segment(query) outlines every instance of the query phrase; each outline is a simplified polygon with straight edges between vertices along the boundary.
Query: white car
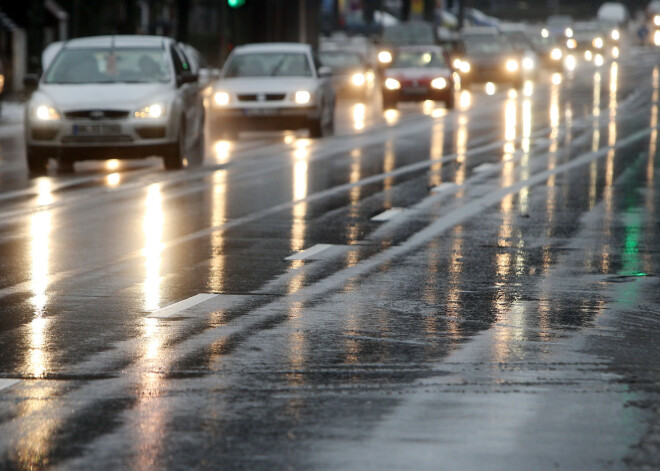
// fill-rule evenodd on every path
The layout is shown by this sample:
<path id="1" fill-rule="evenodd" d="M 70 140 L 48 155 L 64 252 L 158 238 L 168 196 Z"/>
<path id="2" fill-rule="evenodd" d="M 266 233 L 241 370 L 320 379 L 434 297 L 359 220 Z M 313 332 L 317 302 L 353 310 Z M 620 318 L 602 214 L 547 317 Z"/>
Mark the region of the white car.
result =
<path id="1" fill-rule="evenodd" d="M 197 84 L 197 76 L 193 73 L 186 55 L 172 39 L 154 36 L 123 36 L 119 35 L 73 39 L 52 48 L 53 56 L 40 80 L 34 80 L 36 88 L 27 103 L 25 117 L 25 134 L 28 168 L 33 173 L 44 173 L 50 158 L 57 158 L 61 170 L 72 170 L 74 162 L 82 160 L 127 159 L 159 156 L 163 158 L 166 170 L 182 168 L 185 159 L 200 159 L 203 155 L 204 138 L 203 134 L 204 108 Z"/>
<path id="2" fill-rule="evenodd" d="M 223 68 L 220 79 L 216 82 L 211 108 L 211 119 L 213 128 L 234 139 L 240 131 L 253 130 L 291 130 L 307 128 L 312 137 L 321 137 L 332 132 L 334 127 L 335 94 L 330 80 L 331 70 L 321 66 L 309 45 L 294 43 L 267 43 L 241 46 L 233 50 Z"/>

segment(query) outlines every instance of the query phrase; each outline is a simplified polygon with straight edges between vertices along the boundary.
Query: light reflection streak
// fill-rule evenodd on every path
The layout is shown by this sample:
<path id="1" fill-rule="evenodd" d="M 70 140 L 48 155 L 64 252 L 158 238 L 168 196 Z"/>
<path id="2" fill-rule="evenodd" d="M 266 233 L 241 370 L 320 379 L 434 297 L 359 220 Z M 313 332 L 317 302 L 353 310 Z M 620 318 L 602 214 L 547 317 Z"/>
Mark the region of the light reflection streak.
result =
<path id="1" fill-rule="evenodd" d="M 561 80 L 554 80 L 554 75 L 550 91 L 550 122 L 551 126 L 550 133 L 550 141 L 548 163 L 548 170 L 553 170 L 556 166 L 559 136 L 560 116 L 559 101 Z M 553 174 L 547 179 L 546 214 L 545 233 L 548 238 L 552 236 L 554 228 L 556 205 L 555 175 Z M 546 275 L 550 269 L 552 260 L 549 246 L 544 246 L 542 257 L 543 274 Z"/>
<path id="2" fill-rule="evenodd" d="M 221 140 L 214 143 L 213 147 L 215 158 L 218 163 L 223 164 L 229 162 L 230 157 L 230 153 L 232 146 L 232 141 Z"/>
<path id="3" fill-rule="evenodd" d="M 463 90 L 460 92 L 459 99 L 459 110 L 462 111 L 468 110 L 470 108 L 472 101 L 472 96 L 469 90 Z"/>
<path id="4" fill-rule="evenodd" d="M 429 183 L 431 187 L 439 186 L 442 182 L 442 163 L 444 143 L 444 136 L 445 128 L 444 121 L 439 121 L 433 125 L 431 132 L 431 138 L 430 155 L 431 161 L 436 161 L 430 166 Z"/>
<path id="5" fill-rule="evenodd" d="M 145 264 L 146 274 L 144 284 L 144 307 L 146 311 L 154 311 L 160 307 L 160 288 L 161 278 L 160 274 L 161 262 L 161 253 L 163 249 L 163 245 L 162 241 L 163 237 L 164 215 L 162 207 L 162 199 L 161 188 L 159 184 L 152 184 L 148 188 L 145 213 L 143 221 L 143 228 L 145 245 L 143 251 L 145 258 Z"/>
<path id="6" fill-rule="evenodd" d="M 106 168 L 109 170 L 117 170 L 119 167 L 119 160 L 115 159 L 111 159 L 106 162 Z"/>
<path id="7" fill-rule="evenodd" d="M 651 133 L 650 137 L 646 171 L 646 210 L 649 215 L 656 215 L 655 200 L 654 175 L 655 167 L 655 157 L 657 150 L 657 146 L 658 132 L 657 128 L 658 124 L 659 81 L 659 67 L 656 65 L 653 70 L 652 77 L 653 92 L 652 97 L 652 104 L 650 122 Z M 651 253 L 644 254 L 644 273 L 650 273 L 653 271 L 653 258 Z M 651 225 L 647 225 L 646 236 L 646 240 L 653 240 L 657 235 L 657 229 Z"/>
<path id="8" fill-rule="evenodd" d="M 455 183 L 458 185 L 462 185 L 465 181 L 467 168 L 466 163 L 467 147 L 468 133 L 468 117 L 465 115 L 460 115 L 458 119 L 458 125 L 455 138 L 456 146 L 455 151 L 457 156 L 456 161 Z M 461 189 L 457 195 L 458 199 L 464 195 L 464 189 Z"/>
<path id="9" fill-rule="evenodd" d="M 226 257 L 224 253 L 225 235 L 223 230 L 214 230 L 211 236 L 211 252 L 209 284 L 210 290 L 216 292 L 223 292 L 225 281 L 225 261 Z M 213 174 L 213 179 L 211 211 L 211 227 L 218 227 L 225 223 L 227 219 L 227 170 L 219 170 Z"/>
<path id="10" fill-rule="evenodd" d="M 387 110 L 386 110 L 384 115 L 386 121 L 388 125 L 393 125 L 397 123 L 399 119 L 400 115 L 399 111 L 394 109 L 389 109 Z"/>
<path id="11" fill-rule="evenodd" d="M 592 106 L 593 122 L 592 151 L 593 152 L 597 151 L 600 146 L 600 125 L 601 87 L 602 79 L 600 71 L 595 71 L 594 77 L 593 108 Z M 590 163 L 589 176 L 589 209 L 593 209 L 596 203 L 597 194 L 598 160 L 595 160 Z"/>
<path id="12" fill-rule="evenodd" d="M 308 147 L 311 141 L 302 139 L 296 142 L 296 150 L 294 151 L 293 180 L 292 196 L 295 201 L 300 201 L 292 207 L 292 223 L 290 245 L 291 253 L 299 252 L 304 249 L 306 232 L 306 217 L 308 209 L 308 202 L 301 201 L 307 197 L 308 191 L 309 151 Z M 302 288 L 304 281 L 305 273 L 300 273 L 293 277 L 289 283 L 288 292 L 293 293 Z M 305 264 L 303 260 L 292 260 L 290 267 L 296 269 L 301 267 Z"/>
<path id="13" fill-rule="evenodd" d="M 532 119 L 532 104 L 530 98 L 524 98 L 522 105 L 522 134 L 521 149 L 523 153 L 520 164 L 521 180 L 527 180 L 529 177 L 529 164 L 531 145 Z M 521 213 L 527 214 L 529 210 L 528 204 L 530 188 L 526 186 L 521 189 L 519 196 L 519 208 Z"/>
<path id="14" fill-rule="evenodd" d="M 383 168 L 383 172 L 386 173 L 392 172 L 395 168 L 396 164 L 396 156 L 394 148 L 394 143 L 391 139 L 386 142 L 385 148 Z M 391 203 L 392 195 L 390 191 L 394 183 L 394 177 L 389 176 L 384 179 L 383 185 L 384 201 L 384 207 L 387 209 L 391 208 Z"/>
<path id="15" fill-rule="evenodd" d="M 461 289 L 462 277 L 464 273 L 463 254 L 464 242 L 464 226 L 458 225 L 452 231 L 452 247 L 449 253 L 450 258 L 449 262 L 448 285 L 446 307 L 446 313 L 448 317 L 446 331 L 449 337 L 457 340 L 460 336 L 460 319 L 462 303 Z"/>
<path id="16" fill-rule="evenodd" d="M 605 237 L 605 243 L 603 244 L 601 258 L 601 269 L 603 273 L 609 273 L 611 266 L 612 248 L 610 243 L 610 239 L 612 234 L 612 228 L 614 208 L 614 174 L 615 146 L 617 137 L 616 122 L 618 103 L 617 104 L 618 81 L 618 62 L 612 62 L 610 69 L 609 96 L 609 108 L 608 141 L 609 150 L 606 157 L 605 168 L 605 185 L 603 191 L 604 213 L 604 224 L 603 233 Z"/>
<path id="17" fill-rule="evenodd" d="M 121 178 L 119 173 L 112 173 L 107 176 L 106 179 L 108 186 L 112 187 L 116 187 L 120 184 Z"/>
<path id="18" fill-rule="evenodd" d="M 435 102 L 431 100 L 426 100 L 423 102 L 422 109 L 423 113 L 427 115 L 431 115 L 433 112 L 435 108 Z"/>
<path id="19" fill-rule="evenodd" d="M 355 131 L 359 131 L 365 128 L 366 106 L 362 103 L 358 103 L 353 106 L 353 124 Z"/>

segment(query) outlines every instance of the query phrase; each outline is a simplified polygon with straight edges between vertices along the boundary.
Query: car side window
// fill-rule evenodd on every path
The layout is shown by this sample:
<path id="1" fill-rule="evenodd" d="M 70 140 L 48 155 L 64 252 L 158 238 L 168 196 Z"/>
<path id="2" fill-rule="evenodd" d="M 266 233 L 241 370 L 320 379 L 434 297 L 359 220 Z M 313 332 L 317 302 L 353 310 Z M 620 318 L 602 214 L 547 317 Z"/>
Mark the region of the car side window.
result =
<path id="1" fill-rule="evenodd" d="M 180 75 L 185 71 L 189 71 L 190 67 L 187 61 L 184 56 L 182 56 L 181 52 L 173 46 L 170 46 L 170 51 L 172 58 L 174 66 L 175 72 L 176 77 Z"/>
<path id="2" fill-rule="evenodd" d="M 316 52 L 312 52 L 312 59 L 315 71 L 317 76 L 319 76 L 319 69 L 323 66 Z"/>

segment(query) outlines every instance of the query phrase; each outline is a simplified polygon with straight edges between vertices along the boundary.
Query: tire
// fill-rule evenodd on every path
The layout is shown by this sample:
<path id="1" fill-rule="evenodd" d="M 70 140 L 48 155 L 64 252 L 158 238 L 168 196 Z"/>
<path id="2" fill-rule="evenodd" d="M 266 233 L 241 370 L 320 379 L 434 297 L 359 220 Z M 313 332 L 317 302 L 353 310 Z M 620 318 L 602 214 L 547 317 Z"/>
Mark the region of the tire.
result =
<path id="1" fill-rule="evenodd" d="M 451 110 L 455 109 L 455 92 L 452 90 L 449 95 L 447 99 L 444 100 L 446 108 L 446 109 Z"/>
<path id="2" fill-rule="evenodd" d="M 202 165 L 205 157 L 205 135 L 204 130 L 202 127 L 197 138 L 194 146 L 191 152 L 191 162 L 196 165 Z"/>
<path id="3" fill-rule="evenodd" d="M 58 166 L 56 171 L 60 174 L 70 174 L 75 173 L 74 164 L 74 162 L 63 157 L 59 157 L 57 162 Z"/>
<path id="4" fill-rule="evenodd" d="M 185 127 L 182 122 L 180 126 L 179 134 L 177 143 L 173 145 L 169 152 L 167 152 L 163 159 L 164 166 L 166 170 L 177 170 L 183 168 L 183 161 L 185 153 Z"/>
<path id="5" fill-rule="evenodd" d="M 397 107 L 397 100 L 394 98 L 388 98 L 384 96 L 383 99 L 383 109 L 385 110 L 392 109 L 396 109 Z"/>
<path id="6" fill-rule="evenodd" d="M 46 173 L 47 169 L 48 158 L 41 155 L 32 147 L 28 146 L 26 150 L 26 154 L 28 169 L 31 174 L 40 175 Z"/>
<path id="7" fill-rule="evenodd" d="M 309 136 L 312 138 L 319 138 L 323 137 L 323 131 L 322 120 L 323 119 L 320 118 L 310 121 L 308 128 L 309 132 Z"/>

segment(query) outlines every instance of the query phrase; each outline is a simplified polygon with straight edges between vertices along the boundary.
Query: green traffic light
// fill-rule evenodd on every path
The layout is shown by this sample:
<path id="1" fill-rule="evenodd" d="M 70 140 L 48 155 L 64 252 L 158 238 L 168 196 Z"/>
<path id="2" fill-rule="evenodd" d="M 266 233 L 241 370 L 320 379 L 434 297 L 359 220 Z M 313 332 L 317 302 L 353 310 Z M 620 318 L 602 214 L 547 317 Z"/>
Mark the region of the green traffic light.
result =
<path id="1" fill-rule="evenodd" d="M 229 7 L 233 8 L 237 8 L 242 6 L 245 4 L 245 0 L 227 0 Z"/>

